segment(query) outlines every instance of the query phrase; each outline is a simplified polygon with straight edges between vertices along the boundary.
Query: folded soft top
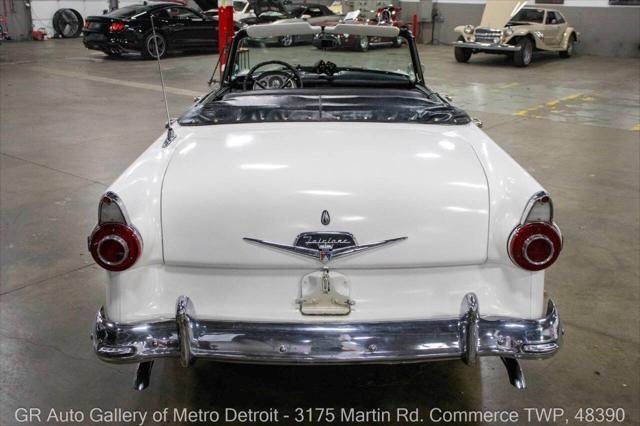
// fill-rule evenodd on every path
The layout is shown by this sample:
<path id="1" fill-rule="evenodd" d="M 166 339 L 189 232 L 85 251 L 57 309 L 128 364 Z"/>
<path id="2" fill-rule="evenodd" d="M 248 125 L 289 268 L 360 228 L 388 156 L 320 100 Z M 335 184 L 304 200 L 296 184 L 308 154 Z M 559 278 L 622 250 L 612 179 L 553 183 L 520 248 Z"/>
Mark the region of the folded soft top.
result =
<path id="1" fill-rule="evenodd" d="M 198 104 L 179 119 L 181 125 L 205 125 L 260 122 L 310 121 L 360 121 L 383 122 L 412 122 L 424 124 L 466 124 L 470 122 L 469 116 L 461 110 L 445 103 L 432 100 L 423 93 L 412 90 L 355 90 L 349 89 L 314 90 L 301 89 L 236 93 L 227 94 L 220 99 L 211 98 Z"/>

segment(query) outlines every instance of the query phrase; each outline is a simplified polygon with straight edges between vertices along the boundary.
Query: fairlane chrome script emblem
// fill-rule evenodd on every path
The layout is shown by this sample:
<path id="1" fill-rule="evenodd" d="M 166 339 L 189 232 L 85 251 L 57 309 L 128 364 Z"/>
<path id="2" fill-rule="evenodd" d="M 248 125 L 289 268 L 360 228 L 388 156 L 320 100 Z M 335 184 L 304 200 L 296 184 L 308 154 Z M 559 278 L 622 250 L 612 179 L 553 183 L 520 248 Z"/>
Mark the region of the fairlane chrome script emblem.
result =
<path id="1" fill-rule="evenodd" d="M 324 210 L 321 215 L 321 223 L 326 226 L 330 224 L 330 215 L 328 211 L 326 210 Z"/>
<path id="2" fill-rule="evenodd" d="M 401 241 L 407 239 L 407 237 L 400 237 L 367 244 L 358 245 L 355 239 L 351 233 L 343 232 L 305 232 L 297 236 L 293 245 L 288 245 L 251 238 L 242 238 L 248 242 L 262 245 L 294 254 L 314 258 L 325 264 L 333 259 L 362 252 Z"/>

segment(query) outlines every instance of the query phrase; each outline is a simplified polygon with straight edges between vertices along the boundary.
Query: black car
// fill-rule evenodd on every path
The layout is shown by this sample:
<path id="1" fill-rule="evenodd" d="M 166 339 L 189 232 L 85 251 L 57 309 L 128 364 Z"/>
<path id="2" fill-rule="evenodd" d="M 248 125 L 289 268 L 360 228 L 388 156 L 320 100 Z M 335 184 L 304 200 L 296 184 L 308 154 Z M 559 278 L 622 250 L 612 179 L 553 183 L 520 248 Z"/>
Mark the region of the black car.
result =
<path id="1" fill-rule="evenodd" d="M 152 14 L 156 32 L 155 39 L 157 43 L 158 55 L 163 58 L 169 50 L 189 50 L 218 49 L 218 17 L 207 16 L 187 7 L 173 3 L 150 3 L 124 7 L 113 11 L 103 16 L 90 16 L 86 19 L 83 34 L 83 43 L 87 48 L 102 51 L 111 56 L 117 56 L 126 51 L 140 51 L 145 58 L 156 58 L 156 45 L 152 31 L 150 15 Z"/>

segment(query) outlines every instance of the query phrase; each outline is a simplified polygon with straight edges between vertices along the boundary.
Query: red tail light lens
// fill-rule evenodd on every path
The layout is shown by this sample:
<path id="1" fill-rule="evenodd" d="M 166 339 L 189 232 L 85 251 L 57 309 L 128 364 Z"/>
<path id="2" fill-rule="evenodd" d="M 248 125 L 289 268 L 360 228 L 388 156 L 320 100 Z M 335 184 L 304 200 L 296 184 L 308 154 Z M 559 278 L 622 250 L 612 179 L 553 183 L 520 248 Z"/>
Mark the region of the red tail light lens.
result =
<path id="1" fill-rule="evenodd" d="M 116 32 L 121 31 L 125 28 L 125 24 L 121 22 L 114 22 L 110 24 L 109 31 L 112 32 Z"/>
<path id="2" fill-rule="evenodd" d="M 83 28 L 86 29 L 88 29 L 90 24 L 90 22 L 89 21 L 85 21 L 84 24 Z"/>
<path id="3" fill-rule="evenodd" d="M 122 271 L 132 266 L 138 258 L 141 252 L 141 241 L 135 229 L 126 225 L 117 223 L 106 223 L 97 227 L 91 235 L 89 243 L 89 249 L 95 261 L 102 267 L 111 271 Z"/>
<path id="4" fill-rule="evenodd" d="M 540 222 L 535 222 L 518 226 L 513 232 L 509 241 L 509 254 L 514 263 L 525 269 L 532 271 L 536 271 L 544 269 L 552 265 L 556 260 L 562 248 L 562 240 L 559 232 L 556 226 L 552 224 Z"/>

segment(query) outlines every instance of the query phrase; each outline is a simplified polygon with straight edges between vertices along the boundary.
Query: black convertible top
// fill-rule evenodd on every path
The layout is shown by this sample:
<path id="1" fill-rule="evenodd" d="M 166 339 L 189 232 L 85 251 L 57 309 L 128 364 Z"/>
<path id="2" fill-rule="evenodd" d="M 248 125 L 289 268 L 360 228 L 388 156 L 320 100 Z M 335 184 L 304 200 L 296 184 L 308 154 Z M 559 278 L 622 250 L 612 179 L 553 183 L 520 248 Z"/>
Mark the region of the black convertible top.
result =
<path id="1" fill-rule="evenodd" d="M 179 123 L 184 126 L 263 122 L 310 121 L 385 122 L 409 122 L 425 124 L 467 124 L 472 120 L 465 112 L 440 100 L 435 100 L 419 90 L 373 89 L 325 89 L 265 90 L 248 92 L 228 93 L 220 98 L 211 96 L 204 99 L 180 118 Z"/>

